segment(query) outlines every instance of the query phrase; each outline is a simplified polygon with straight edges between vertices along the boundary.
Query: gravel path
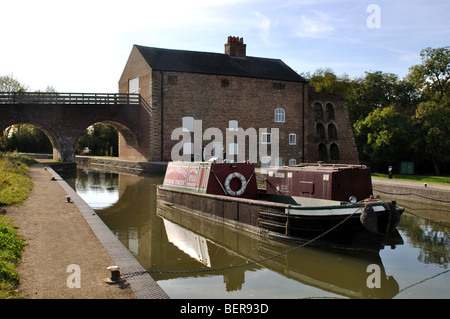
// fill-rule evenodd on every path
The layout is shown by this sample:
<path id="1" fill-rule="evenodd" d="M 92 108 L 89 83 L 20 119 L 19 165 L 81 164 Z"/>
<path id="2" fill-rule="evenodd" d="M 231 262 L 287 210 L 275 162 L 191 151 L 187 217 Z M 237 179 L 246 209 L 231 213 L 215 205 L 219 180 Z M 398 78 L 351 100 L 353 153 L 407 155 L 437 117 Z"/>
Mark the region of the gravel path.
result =
<path id="1" fill-rule="evenodd" d="M 30 167 L 29 173 L 34 183 L 33 191 L 30 196 L 22 205 L 6 208 L 6 215 L 12 218 L 20 233 L 26 238 L 27 245 L 23 254 L 22 262 L 18 269 L 20 277 L 19 293 L 30 299 L 124 299 L 137 298 L 127 283 L 112 285 L 107 284 L 104 280 L 112 275 L 106 268 L 114 264 L 110 256 L 95 235 L 75 204 L 66 202 L 66 193 L 59 183 L 51 180 L 51 173 L 44 169 L 44 163 L 39 163 Z"/>

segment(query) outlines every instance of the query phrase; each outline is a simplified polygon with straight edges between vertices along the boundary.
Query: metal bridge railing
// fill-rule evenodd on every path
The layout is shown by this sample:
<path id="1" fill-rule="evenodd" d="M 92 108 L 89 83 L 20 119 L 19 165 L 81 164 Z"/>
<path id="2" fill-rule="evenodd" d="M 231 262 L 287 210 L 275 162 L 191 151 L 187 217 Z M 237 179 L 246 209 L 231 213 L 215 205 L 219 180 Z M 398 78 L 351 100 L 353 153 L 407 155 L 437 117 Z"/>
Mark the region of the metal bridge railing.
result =
<path id="1" fill-rule="evenodd" d="M 29 92 L 0 92 L 0 104 L 94 104 L 136 104 L 134 105 L 143 104 L 147 104 L 143 98 L 138 94 L 116 93 L 112 94 L 106 93 L 107 94 L 97 93 L 51 93 Z"/>

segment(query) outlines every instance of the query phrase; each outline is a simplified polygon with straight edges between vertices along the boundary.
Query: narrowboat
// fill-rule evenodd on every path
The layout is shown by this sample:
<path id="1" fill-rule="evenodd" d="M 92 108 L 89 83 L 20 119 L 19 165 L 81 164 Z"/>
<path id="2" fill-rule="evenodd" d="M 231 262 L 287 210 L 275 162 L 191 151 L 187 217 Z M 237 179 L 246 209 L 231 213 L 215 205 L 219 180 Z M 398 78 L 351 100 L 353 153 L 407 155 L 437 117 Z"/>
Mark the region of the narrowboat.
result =
<path id="1" fill-rule="evenodd" d="M 395 201 L 385 202 L 372 196 L 370 171 L 367 167 L 359 165 L 332 165 L 310 164 L 295 166 L 266 168 L 264 184 L 258 189 L 257 175 L 261 176 L 261 172 L 257 173 L 253 164 L 249 163 L 183 162 L 169 162 L 163 184 L 157 187 L 157 196 L 159 204 L 176 208 L 184 212 L 199 215 L 265 236 L 312 243 L 349 244 L 355 247 L 363 246 L 374 241 L 380 242 L 389 237 L 396 231 L 403 209 L 397 206 Z"/>

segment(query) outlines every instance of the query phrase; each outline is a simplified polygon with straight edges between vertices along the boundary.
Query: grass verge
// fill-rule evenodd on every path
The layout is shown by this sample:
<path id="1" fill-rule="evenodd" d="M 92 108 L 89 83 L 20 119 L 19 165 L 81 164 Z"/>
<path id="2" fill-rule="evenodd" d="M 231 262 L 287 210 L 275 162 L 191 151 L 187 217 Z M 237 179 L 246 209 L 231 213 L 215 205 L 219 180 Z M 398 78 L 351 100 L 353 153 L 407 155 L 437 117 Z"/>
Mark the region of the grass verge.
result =
<path id="1" fill-rule="evenodd" d="M 16 229 L 12 223 L 7 217 L 0 215 L 0 299 L 5 299 L 22 298 L 16 291 L 19 284 L 19 276 L 16 269 L 17 266 L 20 262 L 25 243 L 24 239 L 17 233 Z"/>
<path id="2" fill-rule="evenodd" d="M 0 206 L 7 206 L 16 205 L 22 203 L 29 195 L 33 186 L 33 184 L 27 173 L 28 171 L 29 165 L 36 163 L 36 161 L 32 159 L 13 153 L 0 153 Z"/>
<path id="3" fill-rule="evenodd" d="M 1 206 L 8 206 L 21 204 L 29 195 L 32 189 L 33 184 L 27 173 L 29 165 L 37 162 L 35 160 L 13 153 L 0 153 L 0 299 L 22 298 L 16 291 L 19 284 L 19 277 L 16 268 L 20 262 L 25 243 L 24 239 L 17 232 L 15 227 L 9 218 L 1 214 Z"/>
<path id="4" fill-rule="evenodd" d="M 433 184 L 450 185 L 450 177 L 448 176 L 437 176 L 415 175 L 408 175 L 394 174 L 393 176 L 393 180 L 398 180 L 414 182 L 427 183 Z M 372 177 L 377 178 L 389 179 L 388 178 L 388 174 L 386 174 L 372 173 Z"/>

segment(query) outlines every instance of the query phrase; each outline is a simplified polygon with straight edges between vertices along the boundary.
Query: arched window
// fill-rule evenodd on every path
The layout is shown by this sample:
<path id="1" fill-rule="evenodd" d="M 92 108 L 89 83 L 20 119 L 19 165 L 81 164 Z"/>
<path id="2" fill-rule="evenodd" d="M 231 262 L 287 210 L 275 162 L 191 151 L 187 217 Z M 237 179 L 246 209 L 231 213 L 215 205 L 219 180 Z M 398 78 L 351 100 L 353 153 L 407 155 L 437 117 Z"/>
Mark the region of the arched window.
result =
<path id="1" fill-rule="evenodd" d="M 318 148 L 319 160 L 324 162 L 328 162 L 328 154 L 326 145 L 322 143 L 321 142 L 318 146 Z"/>
<path id="2" fill-rule="evenodd" d="M 339 139 L 338 138 L 337 135 L 337 130 L 336 126 L 332 123 L 331 122 L 328 126 L 328 137 L 330 141 Z"/>
<path id="3" fill-rule="evenodd" d="M 317 101 L 314 105 L 314 109 L 315 119 L 318 120 L 323 120 L 323 113 L 322 104 L 318 102 Z"/>
<path id="4" fill-rule="evenodd" d="M 322 123 L 318 123 L 317 125 L 316 123 L 316 135 L 318 140 L 320 141 L 325 140 L 325 128 L 323 124 Z"/>
<path id="5" fill-rule="evenodd" d="M 285 122 L 285 113 L 284 109 L 280 108 L 277 108 L 275 111 L 275 122 Z"/>
<path id="6" fill-rule="evenodd" d="M 336 161 L 340 160 L 339 148 L 336 144 L 332 143 L 330 147 L 330 156 L 332 161 Z"/>
<path id="7" fill-rule="evenodd" d="M 331 103 L 327 103 L 326 105 L 326 109 L 327 119 L 328 121 L 336 119 L 335 118 L 334 107 Z"/>

